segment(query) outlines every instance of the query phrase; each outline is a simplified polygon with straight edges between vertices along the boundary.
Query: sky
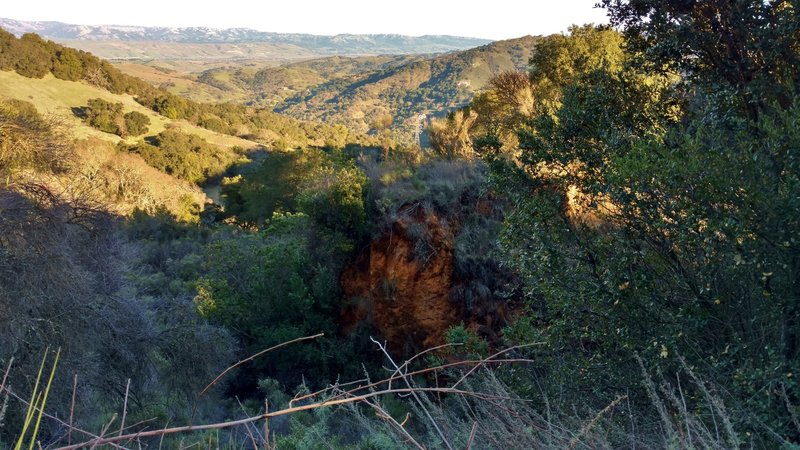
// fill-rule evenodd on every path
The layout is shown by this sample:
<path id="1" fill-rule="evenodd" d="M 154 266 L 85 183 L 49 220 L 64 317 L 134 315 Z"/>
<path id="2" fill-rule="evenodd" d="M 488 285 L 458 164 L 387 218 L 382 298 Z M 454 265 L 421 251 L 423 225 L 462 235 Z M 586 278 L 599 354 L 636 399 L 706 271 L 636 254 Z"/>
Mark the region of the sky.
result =
<path id="1" fill-rule="evenodd" d="M 219 28 L 243 27 L 264 31 L 306 33 L 328 35 L 346 33 L 359 34 L 392 33 L 416 36 L 427 34 L 443 34 L 475 37 L 499 40 L 523 36 L 564 32 L 570 24 L 607 23 L 604 11 L 593 7 L 597 0 L 404 0 L 400 1 L 360 0 L 329 0 L 325 1 L 295 0 L 135 0 L 131 1 L 95 0 L 3 0 L 0 4 L 0 17 L 28 21 L 57 21 L 76 24 L 99 25 L 133 25 L 179 27 L 196 26 Z"/>

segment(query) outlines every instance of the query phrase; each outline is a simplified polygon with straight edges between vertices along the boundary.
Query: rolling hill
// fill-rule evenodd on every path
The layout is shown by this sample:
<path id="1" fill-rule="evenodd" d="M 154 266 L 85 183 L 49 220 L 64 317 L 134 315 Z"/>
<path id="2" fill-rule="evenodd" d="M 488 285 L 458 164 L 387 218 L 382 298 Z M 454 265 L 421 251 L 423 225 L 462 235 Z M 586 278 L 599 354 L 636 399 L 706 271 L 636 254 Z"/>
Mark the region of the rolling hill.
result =
<path id="1" fill-rule="evenodd" d="M 156 113 L 136 102 L 132 96 L 127 94 L 114 94 L 104 89 L 84 83 L 58 79 L 49 74 L 40 79 L 25 77 L 10 71 L 0 71 L 0 97 L 28 101 L 35 105 L 39 112 L 54 118 L 61 123 L 77 138 L 95 138 L 115 144 L 124 140 L 118 136 L 103 132 L 91 127 L 82 121 L 72 111 L 86 105 L 89 99 L 98 98 L 114 103 L 122 103 L 126 111 L 137 111 L 147 116 L 150 120 L 148 134 L 155 135 L 168 128 L 177 128 L 185 133 L 195 135 L 215 145 L 225 148 L 239 147 L 246 149 L 258 147 L 258 143 L 237 137 L 219 133 L 193 125 L 183 120 L 173 120 Z M 128 143 L 134 143 L 138 138 L 133 137 L 128 139 Z"/>
<path id="2" fill-rule="evenodd" d="M 462 50 L 491 42 L 484 39 L 441 35 L 409 36 L 390 34 L 361 35 L 353 34 L 326 36 L 306 34 L 266 32 L 243 28 L 217 29 L 202 27 L 175 28 L 107 25 L 95 26 L 69 24 L 58 22 L 29 22 L 0 18 L 0 27 L 18 35 L 31 32 L 78 49 L 89 51 L 104 59 L 207 59 L 230 60 L 244 59 L 287 60 L 327 55 L 426 54 Z"/>
<path id="3" fill-rule="evenodd" d="M 522 38 L 496 42 L 469 50 L 414 60 L 398 65 L 346 75 L 314 86 L 285 99 L 274 107 L 275 111 L 297 118 L 318 120 L 343 124 L 359 132 L 367 132 L 376 118 L 388 114 L 394 118 L 394 125 L 401 130 L 405 138 L 415 128 L 419 114 L 436 115 L 467 103 L 482 89 L 493 75 L 509 70 L 524 70 L 539 37 L 527 36 Z M 270 86 L 270 80 L 285 83 L 278 77 L 274 77 L 259 85 L 262 93 L 274 92 L 276 86 Z M 266 72 L 274 73 L 277 69 L 270 69 Z"/>
<path id="4" fill-rule="evenodd" d="M 253 106 L 268 108 L 295 118 L 342 124 L 359 133 L 368 133 L 376 119 L 387 114 L 393 117 L 393 128 L 398 131 L 396 138 L 407 143 L 411 141 L 420 114 L 439 115 L 468 102 L 482 89 L 493 75 L 509 70 L 524 70 L 539 37 L 527 36 L 521 38 L 496 42 L 468 50 L 437 55 L 332 56 L 290 63 L 276 66 L 242 62 L 217 66 L 194 73 L 186 73 L 187 68 L 173 70 L 174 62 L 154 61 L 145 64 L 136 62 L 117 62 L 118 68 L 178 95 L 197 101 L 244 103 Z"/>
<path id="5" fill-rule="evenodd" d="M 208 69 L 197 74 L 191 74 L 187 78 L 196 84 L 192 92 L 186 92 L 189 97 L 212 92 L 231 101 L 245 102 L 255 106 L 273 108 L 277 107 L 285 100 L 303 93 L 332 80 L 368 73 L 395 69 L 409 63 L 426 59 L 422 56 L 414 55 L 381 55 L 355 57 L 339 56 L 327 57 L 281 65 L 276 67 L 271 66 L 259 68 L 252 67 L 232 66 Z"/>

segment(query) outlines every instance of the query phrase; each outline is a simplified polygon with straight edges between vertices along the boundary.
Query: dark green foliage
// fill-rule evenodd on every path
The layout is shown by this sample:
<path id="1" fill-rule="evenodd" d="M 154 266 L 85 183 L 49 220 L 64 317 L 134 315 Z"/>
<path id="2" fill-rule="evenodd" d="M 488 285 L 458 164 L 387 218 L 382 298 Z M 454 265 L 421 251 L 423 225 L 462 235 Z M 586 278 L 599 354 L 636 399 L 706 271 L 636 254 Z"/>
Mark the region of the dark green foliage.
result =
<path id="1" fill-rule="evenodd" d="M 230 162 L 228 153 L 198 137 L 194 135 L 186 134 L 178 130 L 168 129 L 143 142 L 127 147 L 128 151 L 139 154 L 149 165 L 166 173 L 191 182 L 198 183 L 212 177 L 222 175 Z"/>
<path id="2" fill-rule="evenodd" d="M 358 237 L 364 229 L 366 217 L 364 199 L 365 201 L 367 179 L 363 172 L 352 163 L 340 164 L 327 164 L 318 168 L 312 175 L 312 180 L 300 194 L 298 202 L 299 210 L 310 216 L 317 224 L 330 230 L 342 233 L 347 236 Z"/>
<path id="3" fill-rule="evenodd" d="M 291 152 L 272 152 L 253 170 L 247 170 L 240 176 L 224 180 L 222 189 L 227 212 L 245 225 L 262 225 L 277 212 L 302 212 L 308 215 L 318 224 L 330 230 L 357 238 L 363 229 L 366 217 L 364 201 L 366 184 L 366 178 L 353 162 L 339 156 L 327 154 L 319 150 L 300 150 Z"/>
<path id="4" fill-rule="evenodd" d="M 192 111 L 189 108 L 189 103 L 185 100 L 175 95 L 167 94 L 163 94 L 153 99 L 151 103 L 145 105 L 164 116 L 171 119 L 182 119 L 190 116 Z M 136 99 L 141 102 L 140 97 Z"/>
<path id="5" fill-rule="evenodd" d="M 751 64 L 745 56 L 741 67 L 731 68 L 713 57 L 741 32 L 747 48 L 774 49 L 772 24 L 750 21 L 756 2 L 708 2 L 728 22 L 707 32 L 704 3 L 608 2 L 629 33 L 652 32 L 630 42 L 659 70 L 672 67 L 688 71 L 687 78 L 601 62 L 576 69 L 564 76 L 562 66 L 533 65 L 533 82 L 549 86 L 551 93 L 519 133 L 521 155 L 517 164 L 501 158 L 492 159 L 493 175 L 498 190 L 506 193 L 514 207 L 508 211 L 503 241 L 509 261 L 519 272 L 528 293 L 528 315 L 507 331 L 507 338 L 524 341 L 546 341 L 548 348 L 535 352 L 549 396 L 607 405 L 623 389 L 635 402 L 647 401 L 637 356 L 654 372 L 675 373 L 689 367 L 725 392 L 725 404 L 737 411 L 731 419 L 741 434 L 731 442 L 752 442 L 756 446 L 771 447 L 784 440 L 797 441 L 799 431 L 792 425 L 791 407 L 800 394 L 793 379 L 798 367 L 798 252 L 793 234 L 799 225 L 800 166 L 794 150 L 800 145 L 796 132 L 800 112 L 793 105 L 797 66 L 783 66 L 773 71 Z M 598 41 L 588 47 L 601 60 L 607 48 L 601 34 L 574 34 L 546 44 L 549 54 L 570 54 L 587 36 Z M 695 402 L 703 398 L 702 385 L 684 386 L 688 408 L 699 408 Z M 794 12 L 763 11 L 758 14 L 777 14 L 773 23 L 794 21 Z M 718 93 L 727 91 L 742 101 L 734 107 Z M 767 85 L 763 78 L 782 73 L 783 85 L 774 80 Z M 683 20 L 668 20 L 684 6 Z M 533 395 L 542 389 L 542 382 L 529 386 Z M 719 40 L 720 48 L 706 48 L 711 39 Z M 683 33 L 698 26 L 697 33 Z M 752 77 L 740 77 L 752 69 Z"/>
<path id="6" fill-rule="evenodd" d="M 50 72 L 52 56 L 49 50 L 48 43 L 43 40 L 36 34 L 29 33 L 22 36 L 17 42 L 13 52 L 20 55 L 14 65 L 14 69 L 21 75 L 32 78 L 41 78 Z"/>
<path id="7" fill-rule="evenodd" d="M 127 113 L 123 113 L 125 106 L 121 103 L 111 103 L 99 98 L 88 100 L 88 105 L 80 109 L 79 113 L 89 125 L 103 132 L 114 134 L 124 138 L 130 136 L 136 136 L 144 134 L 148 131 L 148 126 L 150 122 L 149 118 L 145 115 L 137 111 L 131 111 Z"/>
<path id="8" fill-rule="evenodd" d="M 302 189 L 302 185 L 310 174 L 321 162 L 324 155 L 317 151 L 298 151 L 296 152 L 272 152 L 254 169 L 236 177 L 223 180 L 222 191 L 227 213 L 244 224 L 259 226 L 263 224 L 277 212 L 297 212 L 296 198 Z"/>
<path id="9" fill-rule="evenodd" d="M 97 98 L 88 100 L 88 106 L 83 109 L 85 120 L 89 125 L 99 130 L 104 132 L 118 135 L 123 137 L 127 135 L 123 115 L 123 103 L 113 103 Z"/>
<path id="10" fill-rule="evenodd" d="M 52 68 L 52 73 L 56 78 L 71 81 L 80 81 L 83 77 L 83 64 L 79 52 L 71 48 L 61 47 L 56 50 Z"/>
<path id="11" fill-rule="evenodd" d="M 775 101 L 786 107 L 792 100 L 784 86 L 793 86 L 795 93 L 800 84 L 796 69 L 800 64 L 800 17 L 793 3 L 784 0 L 774 1 L 747 0 L 699 2 L 644 0 L 604 0 L 600 3 L 607 8 L 613 24 L 623 27 L 631 53 L 637 56 L 637 62 L 654 71 L 672 71 L 687 75 L 687 81 L 716 93 L 720 102 L 726 96 L 733 95 L 742 111 L 752 120 L 757 118 L 758 110 L 771 107 Z"/>
<path id="12" fill-rule="evenodd" d="M 146 115 L 136 111 L 130 111 L 132 112 L 125 113 L 123 117 L 126 131 L 128 135 L 136 136 L 148 133 L 148 127 L 150 124 L 150 119 Z"/>
<path id="13" fill-rule="evenodd" d="M 324 333 L 326 337 L 295 347 L 275 351 L 253 362 L 247 372 L 242 374 L 236 388 L 247 391 L 255 387 L 255 377 L 269 376 L 288 386 L 298 385 L 302 377 L 316 384 L 332 380 L 337 365 L 342 363 L 343 349 L 336 341 L 336 325 L 338 298 L 337 265 L 318 256 L 312 245 L 309 218 L 299 216 L 276 216 L 264 233 L 235 236 L 213 242 L 206 247 L 203 257 L 205 275 L 197 281 L 196 305 L 203 315 L 231 330 L 243 344 L 243 356 L 295 338 Z M 327 239 L 319 243 L 324 246 L 337 245 Z"/>
<path id="14" fill-rule="evenodd" d="M 253 169 L 243 167 L 240 174 L 223 182 L 222 192 L 225 203 L 225 214 L 247 228 L 257 227 L 264 231 L 253 234 L 235 234 L 207 246 L 204 260 L 209 261 L 203 277 L 198 280 L 196 301 L 201 313 L 235 332 L 244 345 L 245 352 L 254 352 L 290 339 L 323 332 L 327 336 L 296 349 L 281 350 L 260 361 L 254 362 L 252 370 L 238 378 L 236 389 L 247 391 L 253 389 L 256 378 L 268 376 L 291 388 L 299 383 L 298 376 L 303 375 L 307 381 L 316 385 L 340 373 L 357 369 L 345 366 L 350 345 L 338 338 L 338 312 L 340 307 L 339 274 L 363 233 L 366 216 L 364 203 L 366 178 L 351 160 L 317 150 L 305 150 L 286 153 L 270 153 Z"/>

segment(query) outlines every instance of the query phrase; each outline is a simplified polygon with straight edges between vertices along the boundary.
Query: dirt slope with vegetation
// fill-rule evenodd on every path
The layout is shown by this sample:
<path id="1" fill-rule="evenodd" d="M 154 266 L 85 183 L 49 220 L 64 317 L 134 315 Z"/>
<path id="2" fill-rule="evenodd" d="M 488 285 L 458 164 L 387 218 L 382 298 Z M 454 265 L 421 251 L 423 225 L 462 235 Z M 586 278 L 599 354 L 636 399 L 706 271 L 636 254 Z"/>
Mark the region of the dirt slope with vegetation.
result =
<path id="1" fill-rule="evenodd" d="M 276 106 L 275 110 L 298 118 L 315 119 L 345 124 L 355 130 L 366 132 L 375 128 L 374 122 L 385 114 L 393 118 L 394 126 L 409 139 L 417 123 L 417 116 L 422 113 L 434 115 L 469 102 L 485 85 L 491 76 L 505 71 L 524 69 L 538 38 L 528 36 L 522 38 L 497 42 L 473 49 L 433 57 L 375 71 L 365 72 L 331 80 L 287 99 Z"/>
<path id="2" fill-rule="evenodd" d="M 152 118 L 143 111 L 125 118 L 131 100 L 169 119 L 271 146 L 258 158 L 229 160 L 224 150 L 194 135 L 169 128 L 126 145 L 74 137 L 46 117 L 25 99 L 0 99 L 0 369 L 0 447 L 91 448 L 100 446 L 265 448 L 366 450 L 403 448 L 684 449 L 793 449 L 800 443 L 800 288 L 800 126 L 800 15 L 786 2 L 743 1 L 601 0 L 617 29 L 587 25 L 535 40 L 527 70 L 494 74 L 454 54 L 440 62 L 490 77 L 483 92 L 430 127 L 432 150 L 363 144 L 377 138 L 244 105 L 196 103 L 124 75 L 105 61 L 27 34 L 19 39 L 0 31 L 0 69 L 49 84 L 55 79 L 97 87 L 124 98 L 89 99 L 83 123 L 121 135 L 138 133 Z M 384 71 L 401 93 L 425 86 L 439 67 L 427 58 Z M 372 73 L 344 90 L 376 105 L 394 99 L 381 77 Z M 220 178 L 219 203 L 200 211 L 179 189 Z M 143 162 L 164 186 L 159 195 L 142 195 L 126 166 Z M 43 376 L 58 356 L 52 389 L 41 390 Z M 381 138 L 390 135 L 391 115 L 377 122 Z M 32 426 L 37 410 L 52 413 Z"/>
<path id="3" fill-rule="evenodd" d="M 458 325 L 461 314 L 450 302 L 449 295 L 453 282 L 454 261 L 453 250 L 453 231 L 419 203 L 403 206 L 398 212 L 400 218 L 392 225 L 390 230 L 371 242 L 367 251 L 342 273 L 341 281 L 345 296 L 352 299 L 354 305 L 343 312 L 346 333 L 364 321 L 370 321 L 387 341 L 390 349 L 397 354 L 410 354 L 416 349 L 425 349 L 444 343 L 444 334 L 451 326 Z M 421 229 L 428 233 L 427 242 L 419 243 L 413 233 Z"/>
<path id="4" fill-rule="evenodd" d="M 341 281 L 344 297 L 348 300 L 342 312 L 344 332 L 350 333 L 360 325 L 367 324 L 374 327 L 396 355 L 407 355 L 445 343 L 447 332 L 461 324 L 493 345 L 499 343 L 503 327 L 513 319 L 514 297 L 514 275 L 498 266 L 496 237 L 502 218 L 499 206 L 481 187 L 484 183 L 485 169 L 480 163 L 431 161 L 418 167 L 412 172 L 395 172 L 390 168 L 364 163 L 365 171 L 370 174 L 378 212 L 374 220 L 377 226 L 368 244 L 342 272 Z"/>

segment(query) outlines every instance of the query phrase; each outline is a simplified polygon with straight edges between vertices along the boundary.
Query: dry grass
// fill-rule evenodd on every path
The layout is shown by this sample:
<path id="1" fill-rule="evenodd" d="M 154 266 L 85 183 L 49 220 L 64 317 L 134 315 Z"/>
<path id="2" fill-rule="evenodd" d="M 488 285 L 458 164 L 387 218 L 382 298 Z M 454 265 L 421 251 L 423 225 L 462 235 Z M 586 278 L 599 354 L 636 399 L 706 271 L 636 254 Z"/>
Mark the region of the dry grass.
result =
<path id="1" fill-rule="evenodd" d="M 263 411 L 254 415 L 246 414 L 244 418 L 221 422 L 149 429 L 139 424 L 126 428 L 122 424 L 117 435 L 107 435 L 114 418 L 96 435 L 67 424 L 31 405 L 4 383 L 0 387 L 0 392 L 20 401 L 31 411 L 37 412 L 63 426 L 87 436 L 84 442 L 59 446 L 63 436 L 52 441 L 46 448 L 69 450 L 107 445 L 117 448 L 145 447 L 150 439 L 178 436 L 198 432 L 229 430 L 242 441 L 240 446 L 274 449 L 277 441 L 270 434 L 270 420 L 302 412 L 335 407 L 354 418 L 366 436 L 384 435 L 398 447 L 411 447 L 419 449 L 454 448 L 506 449 L 521 448 L 554 449 L 681 448 L 732 449 L 741 445 L 729 423 L 729 413 L 722 403 L 687 366 L 683 374 L 703 392 L 715 416 L 723 423 L 722 430 L 710 430 L 707 423 L 686 409 L 681 388 L 675 389 L 663 382 L 659 389 L 648 372 L 643 369 L 642 381 L 651 397 L 650 416 L 661 417 L 662 425 L 634 427 L 632 422 L 647 423 L 640 410 L 633 409 L 628 395 L 619 395 L 604 407 L 584 414 L 547 409 L 544 413 L 535 409 L 532 403 L 518 397 L 498 375 L 494 367 L 509 367 L 531 361 L 512 357 L 520 347 L 509 348 L 484 359 L 452 362 L 412 371 L 408 363 L 429 353 L 424 352 L 401 364 L 395 363 L 382 344 L 375 342 L 391 364 L 389 376 L 375 383 L 367 378 L 350 383 L 336 384 L 316 392 L 299 394 L 283 408 L 271 410 L 265 401 Z M 409 412 L 396 418 L 383 402 L 389 399 L 405 401 Z M 436 385 L 419 383 L 435 374 Z M 232 368 L 259 356 L 262 352 L 235 364 Z M 285 343 L 298 342 L 315 338 L 310 336 Z M 208 433 L 201 435 L 200 440 L 210 439 Z M 449 384 L 439 385 L 440 380 L 450 380 Z"/>
<path id="2" fill-rule="evenodd" d="M 123 103 L 125 111 L 137 111 L 147 116 L 150 120 L 149 135 L 155 135 L 169 127 L 176 127 L 186 133 L 198 136 L 215 145 L 229 149 L 236 146 L 246 149 L 258 147 L 257 143 L 236 137 L 218 133 L 192 125 L 185 121 L 174 121 L 158 114 L 136 102 L 132 96 L 113 94 L 103 89 L 79 82 L 60 80 L 49 74 L 41 79 L 28 78 L 11 71 L 0 71 L 0 98 L 9 98 L 28 101 L 34 104 L 40 113 L 55 117 L 64 123 L 66 128 L 70 129 L 76 138 L 98 138 L 115 144 L 123 140 L 119 136 L 99 131 L 85 124 L 72 112 L 72 108 L 85 106 L 90 98 L 100 98 L 106 101 Z M 138 138 L 132 137 L 125 142 L 135 143 Z"/>

